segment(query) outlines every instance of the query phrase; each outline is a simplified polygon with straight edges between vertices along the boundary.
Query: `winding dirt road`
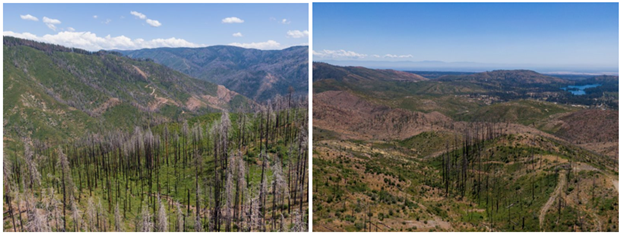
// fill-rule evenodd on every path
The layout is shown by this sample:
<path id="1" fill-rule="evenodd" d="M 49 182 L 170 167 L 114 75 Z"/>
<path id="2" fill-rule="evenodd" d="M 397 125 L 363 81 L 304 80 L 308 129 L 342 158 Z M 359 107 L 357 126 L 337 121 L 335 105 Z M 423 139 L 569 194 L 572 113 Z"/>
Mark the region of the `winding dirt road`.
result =
<path id="1" fill-rule="evenodd" d="M 559 175 L 559 180 L 558 184 L 548 200 L 542 208 L 540 212 L 539 219 L 540 228 L 542 228 L 545 216 L 549 209 L 555 201 L 556 197 L 561 193 L 562 189 L 565 184 L 566 179 L 565 172 L 564 174 L 562 170 Z"/>

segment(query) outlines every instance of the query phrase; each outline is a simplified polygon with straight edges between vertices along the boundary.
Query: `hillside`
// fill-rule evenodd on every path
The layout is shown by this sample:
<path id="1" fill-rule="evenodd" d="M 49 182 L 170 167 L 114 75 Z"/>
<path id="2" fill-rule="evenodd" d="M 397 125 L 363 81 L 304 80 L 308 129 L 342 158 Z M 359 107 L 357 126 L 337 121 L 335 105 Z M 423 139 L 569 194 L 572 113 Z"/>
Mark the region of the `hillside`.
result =
<path id="1" fill-rule="evenodd" d="M 263 101 L 274 98 L 277 94 L 284 96 L 289 94 L 289 86 L 294 89 L 295 94 L 306 95 L 308 90 L 308 46 L 297 46 L 279 50 L 265 50 L 249 49 L 231 46 L 211 46 L 202 48 L 166 48 L 144 49 L 129 51 L 120 51 L 125 55 L 134 58 L 146 58 L 196 78 L 222 85 L 245 96 L 258 101 Z"/>
<path id="2" fill-rule="evenodd" d="M 619 77 L 618 76 L 606 75 L 602 75 L 600 76 L 596 76 L 592 77 L 582 80 L 581 81 L 585 83 L 590 83 L 594 82 L 599 83 L 618 83 L 619 79 Z"/>
<path id="3" fill-rule="evenodd" d="M 483 106 L 462 115 L 461 120 L 469 121 L 506 122 L 517 123 L 528 126 L 534 126 L 538 125 L 537 122 L 548 119 L 550 116 L 563 113 L 567 113 L 579 110 L 579 108 L 554 104 L 556 103 L 533 100 L 518 100 L 516 101 L 512 101 L 492 104 L 492 105 Z"/>
<path id="4" fill-rule="evenodd" d="M 260 104 L 220 85 L 196 79 L 150 60 L 128 58 L 116 52 L 93 52 L 8 37 L 4 37 L 3 188 L 4 232 L 249 232 L 282 231 L 299 232 L 308 231 L 308 165 L 308 102 L 306 96 L 282 97 Z"/>
<path id="5" fill-rule="evenodd" d="M 237 109 L 252 103 L 247 98 L 220 85 L 195 79 L 189 76 L 152 62 L 128 58 L 115 53 L 102 51 L 93 53 L 81 50 L 9 37 L 4 37 L 3 53 L 4 57 L 4 105 L 4 114 L 5 139 L 30 135 L 34 138 L 66 139 L 84 135 L 85 131 L 99 129 L 131 129 L 140 123 L 148 123 L 155 124 L 216 111 Z"/>
<path id="6" fill-rule="evenodd" d="M 428 80 L 428 79 L 417 74 L 389 69 L 372 69 L 361 67 L 348 66 L 344 67 L 332 65 L 320 62 L 315 62 L 313 65 L 313 81 L 324 79 L 331 79 L 343 82 L 349 82 L 351 83 L 369 81 L 404 81 L 415 82 Z"/>
<path id="7" fill-rule="evenodd" d="M 442 114 L 435 112 L 429 113 L 415 112 L 406 110 L 389 108 L 385 106 L 372 103 L 348 92 L 344 91 L 326 91 L 328 92 L 319 93 L 314 96 L 314 126 L 322 129 L 331 130 L 349 138 L 362 139 L 389 139 L 406 138 L 415 134 L 431 128 L 430 124 L 435 124 L 437 128 L 446 125 L 452 121 Z"/>
<path id="8" fill-rule="evenodd" d="M 457 74 L 418 82 L 410 82 L 364 77 L 347 69 L 319 63 L 320 73 L 315 73 L 313 108 L 314 144 L 313 158 L 314 190 L 314 231 L 495 231 L 618 231 L 618 111 L 602 102 L 615 100 L 606 93 L 601 101 L 588 95 L 575 97 L 560 88 L 569 82 L 528 71 L 495 71 L 476 75 Z M 607 85 L 604 89 L 617 90 L 617 86 Z M 363 67 L 354 69 L 358 71 L 367 71 Z"/>
<path id="9" fill-rule="evenodd" d="M 612 142 L 618 140 L 618 120 L 619 115 L 617 111 L 609 110 L 599 110 L 592 109 L 588 110 L 583 110 L 576 112 L 569 113 L 555 119 L 556 124 L 553 131 L 564 138 L 576 143 Z"/>
<path id="10" fill-rule="evenodd" d="M 609 156 L 614 159 L 618 159 L 619 131 L 619 115 L 618 111 L 610 110 L 601 110 L 591 109 L 589 110 L 582 110 L 558 116 L 547 122 L 542 129 L 549 130 L 555 134 L 569 141 L 592 151 Z"/>
<path id="11" fill-rule="evenodd" d="M 476 141 L 466 146 L 458 146 L 470 140 L 465 136 L 453 137 L 457 142 L 437 141 L 441 138 L 448 138 L 447 133 L 427 132 L 410 140 L 384 142 L 347 140 L 337 141 L 331 140 L 315 141 L 314 156 L 314 232 L 341 231 L 416 231 L 420 232 L 445 231 L 618 231 L 618 176 L 606 168 L 613 162 L 605 159 L 597 162 L 588 163 L 576 156 L 588 156 L 590 160 L 601 158 L 577 147 L 551 139 L 529 134 L 495 134 L 483 141 Z M 420 144 L 414 144 L 413 139 L 420 139 Z M 425 152 L 420 152 L 423 147 L 430 148 Z M 424 140 L 433 140 L 425 144 Z"/>

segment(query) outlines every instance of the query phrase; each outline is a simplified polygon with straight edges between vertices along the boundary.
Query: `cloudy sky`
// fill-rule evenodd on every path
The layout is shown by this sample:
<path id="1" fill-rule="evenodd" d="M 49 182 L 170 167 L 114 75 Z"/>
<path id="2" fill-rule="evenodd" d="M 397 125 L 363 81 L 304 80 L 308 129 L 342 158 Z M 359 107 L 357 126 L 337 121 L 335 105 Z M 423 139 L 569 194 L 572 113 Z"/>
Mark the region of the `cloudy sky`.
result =
<path id="1" fill-rule="evenodd" d="M 313 3 L 314 61 L 426 61 L 488 63 L 495 63 L 521 66 L 538 64 L 556 66 L 605 66 L 618 68 L 618 3 L 599 4 L 575 3 L 570 4 L 518 3 L 407 3 L 381 4 L 369 3 L 363 4 Z"/>
<path id="2" fill-rule="evenodd" d="M 3 25 L 3 35 L 12 36 L 85 49 L 93 51 L 103 49 L 130 49 L 164 47 L 196 47 L 216 45 L 230 45 L 261 49 L 281 49 L 292 46 L 308 44 L 308 4 L 4 4 Z"/>

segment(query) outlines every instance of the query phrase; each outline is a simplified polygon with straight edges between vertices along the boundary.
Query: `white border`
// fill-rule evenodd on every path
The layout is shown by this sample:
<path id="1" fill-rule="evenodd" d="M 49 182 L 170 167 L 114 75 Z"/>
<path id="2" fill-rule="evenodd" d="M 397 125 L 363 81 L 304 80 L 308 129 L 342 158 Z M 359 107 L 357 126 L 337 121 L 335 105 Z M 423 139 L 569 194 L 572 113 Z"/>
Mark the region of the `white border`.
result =
<path id="1" fill-rule="evenodd" d="M 312 159 L 313 153 L 313 131 L 312 127 L 313 115 L 313 103 L 312 76 L 313 56 L 312 52 L 313 48 L 313 2 L 336 2 L 329 0 L 250 0 L 234 0 L 230 1 L 218 0 L 215 1 L 211 0 L 200 1 L 196 0 L 181 0 L 174 3 L 308 3 L 309 37 L 308 43 L 309 49 L 309 64 L 308 68 L 309 76 L 308 80 L 309 82 L 308 100 L 309 106 L 308 110 L 309 120 L 308 126 L 309 130 L 308 157 L 309 162 L 308 166 L 309 174 L 308 184 L 309 196 L 308 211 L 309 209 L 308 228 L 309 232 L 313 231 L 313 189 L 313 174 L 312 176 L 313 163 Z M 43 0 L 3 0 L 3 3 L 53 3 L 57 2 L 64 3 L 83 3 L 86 1 L 73 0 L 61 0 L 57 1 Z M 171 3 L 171 0 L 135 0 L 130 2 L 133 3 Z M 101 0 L 97 1 L 87 1 L 89 3 L 130 3 L 129 1 L 119 0 L 104 1 Z M 622 42 L 622 26 L 624 22 L 623 18 L 619 17 L 619 38 Z M 350 0 L 343 0 L 339 2 L 384 2 L 381 0 L 362 0 L 358 1 Z M 393 2 L 430 2 L 432 1 L 410 0 L 393 0 Z M 472 2 L 474 1 L 459 0 L 453 1 L 443 0 L 435 2 Z M 589 2 L 576 0 L 569 1 L 557 0 L 550 1 L 551 2 Z M 482 0 L 478 2 L 500 2 L 502 1 Z M 624 7 L 619 3 L 619 12 L 621 13 Z M 541 2 L 543 1 L 529 0 L 521 2 Z M 620 1 L 607 0 L 602 2 L 615 2 L 620 3 Z M 624 132 L 620 127 L 619 136 L 621 137 Z M 4 17 L 0 17 L 0 22 L 3 28 L 3 21 Z M 619 119 L 620 124 L 624 119 L 620 114 Z M 621 193 L 619 196 L 619 202 L 623 202 Z M 0 126 L 0 132 L 4 133 L 3 126 Z M 621 96 L 618 102 L 622 103 L 623 98 Z M 620 69 L 622 66 L 622 60 L 619 61 Z M 618 47 L 620 57 L 622 49 Z M 619 147 L 624 142 L 621 138 Z M 448 234 L 451 232 L 441 232 L 441 234 Z M 624 82 L 620 79 L 620 87 Z M 0 8 L 4 13 L 3 4 Z M 0 149 L 0 154 L 3 154 L 3 149 Z M 621 163 L 618 170 L 622 170 Z M 545 234 L 554 234 L 550 232 L 545 232 Z M 622 218 L 622 212 L 620 211 L 620 218 Z M 3 113 L 3 105 L 0 109 Z M 106 233 L 109 234 L 118 234 L 116 233 Z M 620 221 L 620 230 L 622 224 Z M 565 233 L 556 233 L 559 234 L 567 234 Z"/>

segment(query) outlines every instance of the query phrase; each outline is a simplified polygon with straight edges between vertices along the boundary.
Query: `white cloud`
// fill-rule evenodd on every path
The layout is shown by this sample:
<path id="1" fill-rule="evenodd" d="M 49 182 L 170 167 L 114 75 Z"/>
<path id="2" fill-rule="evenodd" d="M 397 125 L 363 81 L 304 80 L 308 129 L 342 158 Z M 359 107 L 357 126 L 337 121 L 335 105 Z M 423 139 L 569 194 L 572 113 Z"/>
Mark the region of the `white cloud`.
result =
<path id="1" fill-rule="evenodd" d="M 281 49 L 281 44 L 273 40 L 269 40 L 265 42 L 241 43 L 231 43 L 228 45 L 248 48 L 252 48 L 264 50 L 271 49 Z"/>
<path id="2" fill-rule="evenodd" d="M 146 23 L 147 23 L 152 26 L 154 27 L 158 27 L 162 25 L 161 24 L 159 21 L 150 19 L 146 19 Z"/>
<path id="3" fill-rule="evenodd" d="M 55 31 L 56 31 L 56 24 L 61 24 L 61 21 L 57 20 L 59 19 L 54 19 L 48 18 L 44 16 L 43 19 L 43 23 L 45 23 L 47 27 Z"/>
<path id="4" fill-rule="evenodd" d="M 67 27 L 67 29 L 65 30 L 72 32 L 76 30 L 72 27 Z"/>
<path id="5" fill-rule="evenodd" d="M 387 58 L 411 58 L 414 56 L 410 54 L 406 55 L 397 55 L 391 54 L 387 54 L 382 57 Z"/>
<path id="6" fill-rule="evenodd" d="M 145 40 L 140 38 L 134 39 L 124 36 L 113 37 L 109 35 L 104 37 L 100 37 L 93 33 L 89 32 L 72 32 L 66 31 L 55 34 L 47 34 L 43 36 L 38 36 L 27 32 L 23 33 L 17 33 L 10 31 L 4 31 L 3 36 L 10 36 L 38 41 L 47 43 L 63 45 L 69 47 L 74 47 L 84 49 L 91 51 L 119 49 L 124 50 L 130 50 L 144 48 L 171 47 L 204 47 L 204 44 L 197 44 L 189 42 L 183 39 L 174 38 Z"/>
<path id="7" fill-rule="evenodd" d="M 290 24 L 291 22 L 286 19 L 282 19 L 281 23 L 284 24 Z"/>
<path id="8" fill-rule="evenodd" d="M 341 50 L 328 50 L 326 49 L 318 52 L 313 50 L 313 55 L 317 57 L 324 58 L 364 58 L 368 56 L 366 54 L 362 54 L 351 51 Z"/>
<path id="9" fill-rule="evenodd" d="M 137 17 L 146 21 L 146 23 L 153 27 L 159 27 L 162 25 L 158 20 L 148 19 L 146 15 L 139 12 L 133 11 L 132 11 L 129 13 Z"/>
<path id="10" fill-rule="evenodd" d="M 93 18 L 96 19 L 99 17 L 97 15 L 93 15 Z"/>
<path id="11" fill-rule="evenodd" d="M 231 36 L 238 37 L 243 37 L 242 33 L 238 32 L 236 33 L 235 33 Z"/>
<path id="12" fill-rule="evenodd" d="M 101 23 L 108 24 L 113 21 L 110 19 L 108 19 L 105 21 Z"/>
<path id="13" fill-rule="evenodd" d="M 293 38 L 298 38 L 307 37 L 309 33 L 307 30 L 302 31 L 296 30 L 290 30 L 287 32 L 287 36 Z"/>
<path id="14" fill-rule="evenodd" d="M 143 14 L 139 12 L 133 11 L 132 11 L 129 13 L 139 18 L 140 19 L 146 19 L 146 15 Z"/>
<path id="15" fill-rule="evenodd" d="M 24 20 L 36 21 L 40 20 L 38 18 L 33 16 L 29 14 L 25 15 L 20 15 L 20 18 Z"/>
<path id="16" fill-rule="evenodd" d="M 223 19 L 222 18 L 222 23 L 242 23 L 245 21 L 241 19 L 236 17 L 228 17 Z"/>

